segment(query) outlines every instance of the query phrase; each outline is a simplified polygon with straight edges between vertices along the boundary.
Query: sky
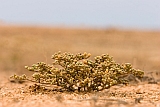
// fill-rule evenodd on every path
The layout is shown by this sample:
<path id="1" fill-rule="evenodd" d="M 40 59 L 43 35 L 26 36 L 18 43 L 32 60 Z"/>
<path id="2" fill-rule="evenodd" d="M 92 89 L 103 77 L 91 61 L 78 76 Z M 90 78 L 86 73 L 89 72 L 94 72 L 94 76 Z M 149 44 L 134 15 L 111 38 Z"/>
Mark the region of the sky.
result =
<path id="1" fill-rule="evenodd" d="M 0 0 L 0 22 L 13 23 L 21 24 L 36 25 L 42 25 L 65 26 L 79 26 L 96 27 L 100 28 L 115 27 L 129 28 L 142 29 L 160 29 L 160 0 Z"/>

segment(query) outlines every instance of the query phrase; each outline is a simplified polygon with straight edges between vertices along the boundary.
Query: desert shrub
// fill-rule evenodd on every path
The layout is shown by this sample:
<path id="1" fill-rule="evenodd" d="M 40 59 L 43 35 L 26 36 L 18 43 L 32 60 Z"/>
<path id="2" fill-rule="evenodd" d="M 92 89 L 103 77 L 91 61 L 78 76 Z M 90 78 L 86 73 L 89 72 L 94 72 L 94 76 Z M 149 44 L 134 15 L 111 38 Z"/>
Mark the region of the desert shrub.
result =
<path id="1" fill-rule="evenodd" d="M 58 52 L 51 56 L 52 60 L 53 58 L 53 63 L 50 65 L 43 62 L 39 62 L 36 64 L 31 65 L 33 66 L 25 66 L 26 69 L 34 72 L 32 76 L 32 81 L 37 82 L 41 84 L 46 83 L 44 84 L 56 85 L 61 87 L 67 90 L 68 91 L 79 91 L 79 92 L 83 91 L 87 92 L 94 91 L 99 91 L 110 87 L 117 84 L 126 84 L 130 81 L 124 78 L 129 75 L 133 75 L 137 78 L 142 78 L 144 74 L 144 72 L 143 71 L 134 69 L 130 63 L 122 64 L 121 65 L 115 62 L 111 56 L 107 54 L 104 54 L 100 56 L 96 56 L 93 61 L 88 59 L 91 55 L 90 53 L 83 53 L 73 54 L 65 52 L 65 53 Z M 10 77 L 15 79 L 22 80 L 29 80 L 27 76 L 25 75 L 20 76 L 14 75 Z"/>

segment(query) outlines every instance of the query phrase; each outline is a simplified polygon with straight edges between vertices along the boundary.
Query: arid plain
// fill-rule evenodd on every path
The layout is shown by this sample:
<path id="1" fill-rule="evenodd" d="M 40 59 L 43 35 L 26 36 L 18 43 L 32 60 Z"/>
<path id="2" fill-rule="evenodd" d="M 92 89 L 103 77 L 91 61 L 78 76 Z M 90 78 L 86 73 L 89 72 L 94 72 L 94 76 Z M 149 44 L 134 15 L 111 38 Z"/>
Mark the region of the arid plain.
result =
<path id="1" fill-rule="evenodd" d="M 15 26 L 1 25 L 0 28 L 0 81 L 0 107 L 24 107 L 33 106 L 38 107 L 49 106 L 47 107 L 54 106 L 59 107 L 63 106 L 86 107 L 90 106 L 93 107 L 142 107 L 146 106 L 155 107 L 160 107 L 160 41 L 160 31 L 131 30 L 117 29 L 112 28 L 108 29 L 100 29 L 78 28 L 54 27 L 21 26 Z M 96 55 L 107 54 L 111 55 L 116 62 L 121 64 L 124 63 L 131 63 L 134 68 L 143 70 L 148 77 L 154 78 L 154 82 L 150 83 L 147 81 L 138 83 L 130 84 L 127 86 L 122 85 L 114 86 L 109 89 L 104 90 L 100 92 L 86 93 L 53 92 L 47 93 L 29 93 L 29 87 L 33 83 L 26 82 L 21 84 L 9 81 L 9 77 L 15 73 L 20 75 L 23 74 L 31 75 L 32 73 L 27 71 L 24 67 L 26 65 L 31 65 L 37 62 L 41 61 L 47 63 L 52 63 L 51 55 L 58 51 L 74 53 L 88 52 L 92 55 L 90 59 L 93 59 Z"/>

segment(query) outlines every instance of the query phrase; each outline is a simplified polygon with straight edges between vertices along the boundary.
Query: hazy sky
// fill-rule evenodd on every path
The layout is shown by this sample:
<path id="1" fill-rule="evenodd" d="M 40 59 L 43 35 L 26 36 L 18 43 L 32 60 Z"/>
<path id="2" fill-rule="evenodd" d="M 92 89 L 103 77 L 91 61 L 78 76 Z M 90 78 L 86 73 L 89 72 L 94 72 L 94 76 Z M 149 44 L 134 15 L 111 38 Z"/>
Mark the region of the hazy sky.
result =
<path id="1" fill-rule="evenodd" d="M 160 0 L 0 0 L 0 20 L 9 23 L 15 23 L 34 24 L 53 25 L 60 26 L 58 25 L 73 26 L 80 26 L 82 25 L 94 27 L 115 27 L 133 28 L 150 29 L 160 29 Z"/>

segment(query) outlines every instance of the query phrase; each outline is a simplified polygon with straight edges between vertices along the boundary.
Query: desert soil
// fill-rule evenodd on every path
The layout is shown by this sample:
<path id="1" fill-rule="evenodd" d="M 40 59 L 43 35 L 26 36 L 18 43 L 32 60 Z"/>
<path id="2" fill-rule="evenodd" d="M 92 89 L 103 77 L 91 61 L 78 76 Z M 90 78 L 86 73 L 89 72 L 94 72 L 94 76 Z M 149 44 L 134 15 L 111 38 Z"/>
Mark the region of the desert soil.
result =
<path id="1" fill-rule="evenodd" d="M 1 25 L 0 28 L 0 91 L 0 107 L 26 107 L 30 106 L 41 107 L 46 106 L 64 107 L 64 106 L 68 107 L 72 106 L 77 107 L 140 107 L 148 106 L 153 107 L 160 107 L 160 54 L 159 56 L 160 50 L 159 48 L 160 44 L 160 32 L 156 31 L 129 30 L 119 29 L 99 29 L 77 28 L 60 28 L 56 27 L 16 26 L 9 26 Z M 58 51 L 76 53 L 83 52 L 87 52 L 92 54 L 91 59 L 98 55 L 106 53 L 114 57 L 114 60 L 118 63 L 126 63 L 128 62 L 132 64 L 134 68 L 143 70 L 146 76 L 149 76 L 152 80 L 148 80 L 141 82 L 133 82 L 126 86 L 121 84 L 112 87 L 99 92 L 83 93 L 78 93 L 62 91 L 50 91 L 51 86 L 42 92 L 34 92 L 31 87 L 35 87 L 34 83 L 28 82 L 21 83 L 17 82 L 10 81 L 9 77 L 15 73 L 20 75 L 26 73 L 29 77 L 32 73 L 24 69 L 24 65 L 31 65 L 37 62 L 42 61 L 46 63 L 52 63 L 51 55 Z M 54 86 L 51 88 L 58 88 Z"/>

